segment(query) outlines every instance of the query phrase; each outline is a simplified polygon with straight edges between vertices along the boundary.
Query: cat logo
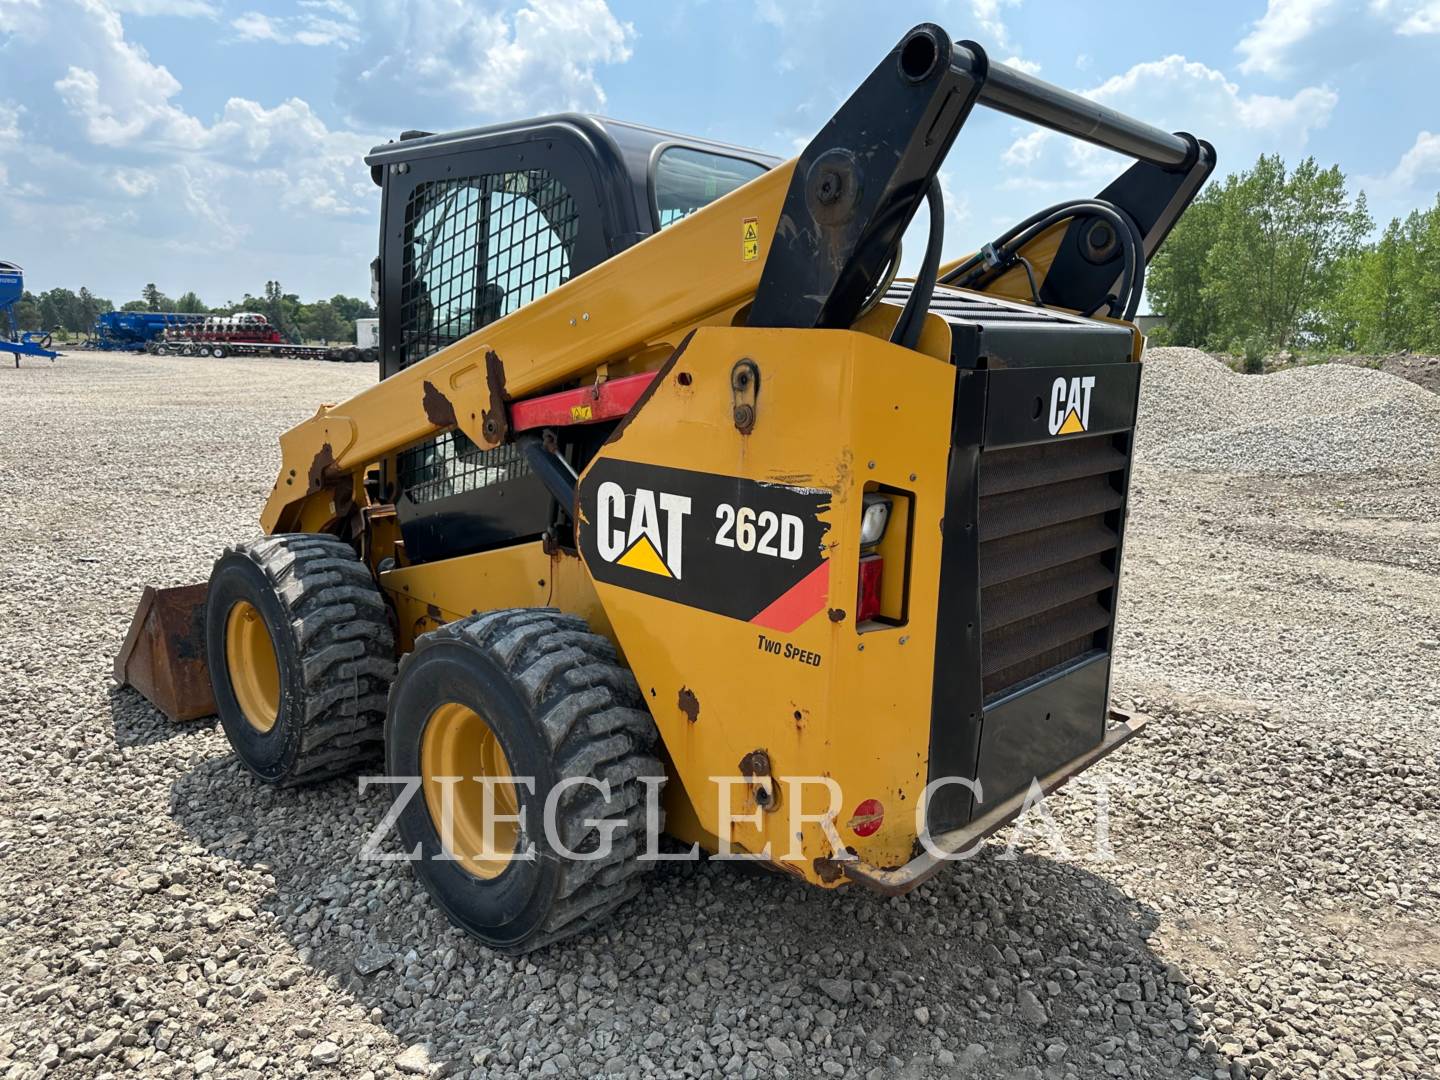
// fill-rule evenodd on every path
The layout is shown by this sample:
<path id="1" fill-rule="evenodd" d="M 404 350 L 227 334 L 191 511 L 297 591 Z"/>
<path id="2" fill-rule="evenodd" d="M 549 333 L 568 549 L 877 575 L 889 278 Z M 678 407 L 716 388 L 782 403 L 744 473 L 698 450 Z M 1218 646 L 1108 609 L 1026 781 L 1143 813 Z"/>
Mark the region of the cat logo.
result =
<path id="1" fill-rule="evenodd" d="M 1051 435 L 1084 433 L 1088 431 L 1091 397 L 1096 380 L 1094 376 L 1066 378 L 1062 376 L 1055 379 L 1052 386 L 1048 427 Z"/>
<path id="2" fill-rule="evenodd" d="M 683 523 L 691 508 L 691 497 L 637 488 L 631 497 L 628 511 L 626 493 L 618 483 L 604 482 L 597 490 L 595 535 L 597 549 L 604 561 L 680 581 L 683 571 Z M 662 533 L 660 518 L 664 514 L 664 528 Z"/>

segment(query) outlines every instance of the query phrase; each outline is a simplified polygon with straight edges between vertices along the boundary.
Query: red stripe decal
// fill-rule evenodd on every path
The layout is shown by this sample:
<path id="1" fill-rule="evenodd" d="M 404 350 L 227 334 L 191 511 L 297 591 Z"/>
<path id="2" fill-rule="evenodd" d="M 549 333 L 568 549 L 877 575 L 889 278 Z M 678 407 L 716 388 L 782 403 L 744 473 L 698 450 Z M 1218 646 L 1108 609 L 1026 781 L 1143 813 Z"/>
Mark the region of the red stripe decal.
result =
<path id="1" fill-rule="evenodd" d="M 828 598 L 829 559 L 826 559 L 814 570 L 784 593 L 750 620 L 752 624 L 787 633 L 795 630 L 824 607 Z"/>
<path id="2" fill-rule="evenodd" d="M 512 403 L 510 407 L 510 428 L 515 431 L 530 430 L 539 427 L 592 423 L 623 416 L 630 410 L 657 376 L 657 372 L 643 372 L 635 375 L 613 378 L 593 386 L 571 389 Z"/>

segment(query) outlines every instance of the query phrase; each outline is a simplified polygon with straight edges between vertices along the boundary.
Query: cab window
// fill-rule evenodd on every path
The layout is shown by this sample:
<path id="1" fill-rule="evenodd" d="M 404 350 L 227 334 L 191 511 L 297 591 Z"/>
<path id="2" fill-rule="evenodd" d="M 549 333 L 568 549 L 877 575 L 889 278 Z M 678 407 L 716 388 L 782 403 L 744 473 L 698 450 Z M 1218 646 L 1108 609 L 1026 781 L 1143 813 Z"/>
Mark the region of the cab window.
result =
<path id="1" fill-rule="evenodd" d="M 662 151 L 656 164 L 653 188 L 655 207 L 660 227 L 667 226 L 751 181 L 767 171 L 765 167 L 751 161 L 674 145 Z"/>

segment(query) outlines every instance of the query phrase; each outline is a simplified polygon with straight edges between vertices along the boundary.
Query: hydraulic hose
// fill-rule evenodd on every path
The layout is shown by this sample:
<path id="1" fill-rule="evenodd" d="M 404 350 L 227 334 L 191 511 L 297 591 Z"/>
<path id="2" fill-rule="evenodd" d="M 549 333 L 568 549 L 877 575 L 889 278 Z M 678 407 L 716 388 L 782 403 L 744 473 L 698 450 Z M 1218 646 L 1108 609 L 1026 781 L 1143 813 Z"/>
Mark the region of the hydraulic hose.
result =
<path id="1" fill-rule="evenodd" d="M 944 276 L 942 283 L 972 288 L 993 272 L 1009 269 L 1024 246 L 1053 225 L 1071 218 L 1098 217 L 1108 221 L 1115 230 L 1124 252 L 1124 264 L 1118 297 L 1103 299 L 1084 314 L 1090 315 L 1108 301 L 1113 315 L 1119 312 L 1124 319 L 1132 319 L 1139 306 L 1144 283 L 1143 241 L 1138 228 L 1130 217 L 1113 204 L 1103 200 L 1087 199 L 1058 204 L 1029 216 Z"/>
<path id="2" fill-rule="evenodd" d="M 924 321 L 932 299 L 937 277 L 944 237 L 944 205 L 939 180 L 937 176 L 931 182 L 926 194 L 929 223 L 927 245 L 920 270 L 915 280 L 910 294 L 892 333 L 891 342 L 906 348 L 914 349 L 919 340 Z"/>

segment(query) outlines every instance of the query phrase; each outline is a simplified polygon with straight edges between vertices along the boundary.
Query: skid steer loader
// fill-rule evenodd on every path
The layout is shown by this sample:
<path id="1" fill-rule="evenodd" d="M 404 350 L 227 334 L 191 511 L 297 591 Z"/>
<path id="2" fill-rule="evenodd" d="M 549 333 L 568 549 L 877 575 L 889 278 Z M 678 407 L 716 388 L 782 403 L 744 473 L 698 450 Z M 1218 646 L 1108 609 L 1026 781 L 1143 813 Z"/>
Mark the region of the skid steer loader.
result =
<path id="1" fill-rule="evenodd" d="M 816 885 L 906 891 L 1018 812 L 1028 792 L 1053 789 L 1130 737 L 1144 720 L 1108 709 L 1111 656 L 1143 338 L 1133 324 L 1148 261 L 1214 167 L 1213 148 L 1192 136 L 1161 131 L 989 60 L 983 48 L 924 23 L 907 33 L 794 161 L 578 114 L 446 134 L 407 132 L 366 159 L 383 194 L 380 255 L 373 267 L 381 320 L 382 380 L 282 435 L 283 467 L 261 515 L 266 537 L 225 551 L 204 590 L 148 597 L 116 670 L 178 716 L 205 709 L 204 674 L 235 754 L 261 781 L 296 785 L 364 769 L 412 783 L 396 804 L 401 845 L 430 893 L 455 922 L 495 948 L 522 952 L 591 925 L 636 891 L 660 831 L 708 851 L 751 855 Z M 977 103 L 1136 159 L 1101 193 L 1040 211 L 970 257 L 942 266 L 943 207 L 937 172 Z M 901 236 L 922 202 L 929 204 L 929 242 L 914 280 L 896 280 Z"/>

